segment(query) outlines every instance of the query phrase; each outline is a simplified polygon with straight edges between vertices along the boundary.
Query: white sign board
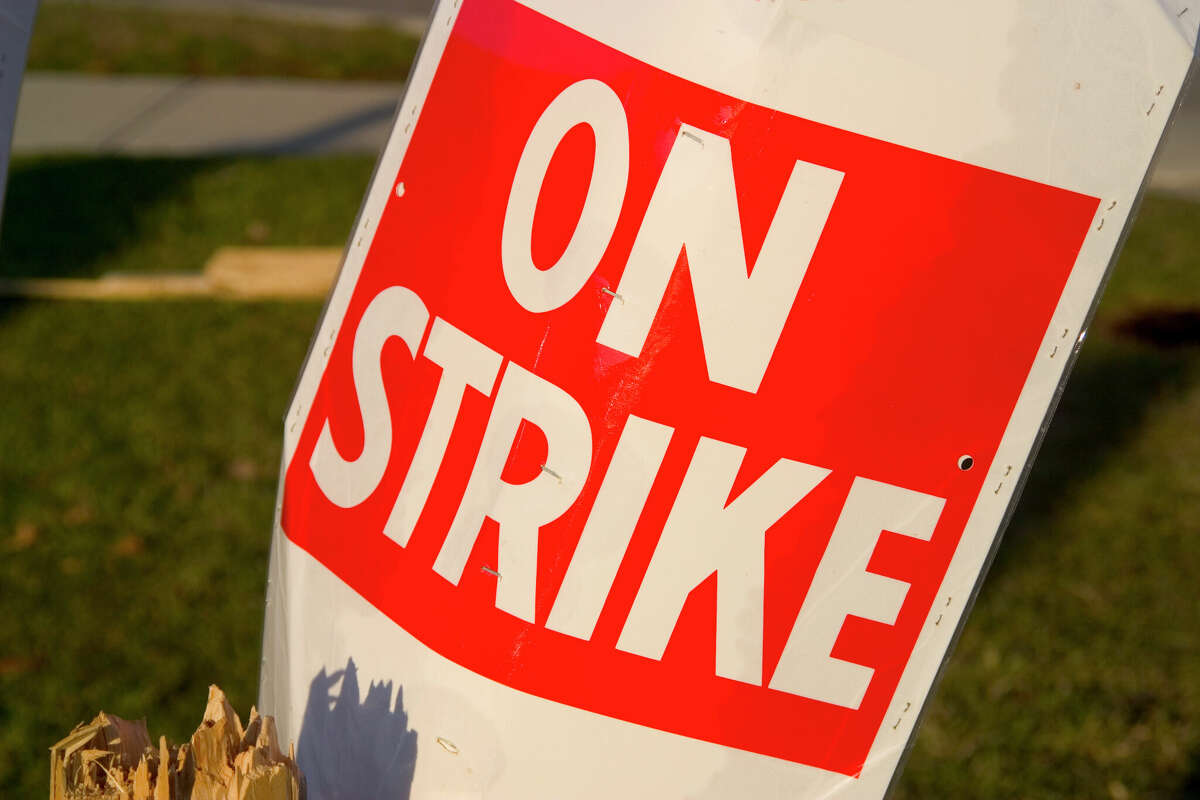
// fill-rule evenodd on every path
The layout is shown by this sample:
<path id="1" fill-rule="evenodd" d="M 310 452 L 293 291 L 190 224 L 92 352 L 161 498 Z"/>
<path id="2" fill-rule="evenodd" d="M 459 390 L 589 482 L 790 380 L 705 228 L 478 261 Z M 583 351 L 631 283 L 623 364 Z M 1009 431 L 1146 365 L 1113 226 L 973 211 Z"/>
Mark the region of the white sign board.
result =
<path id="1" fill-rule="evenodd" d="M 1198 19 L 1182 2 L 871 2 L 456 0 L 439 4 L 288 413 L 270 579 L 261 702 L 298 746 L 313 796 L 528 797 L 881 797 L 891 782 L 1010 510 L 1193 58 Z"/>
<path id="2" fill-rule="evenodd" d="M 0 215 L 2 215 L 9 157 L 23 72 L 37 6 L 37 0 L 6 0 L 0 7 Z"/>

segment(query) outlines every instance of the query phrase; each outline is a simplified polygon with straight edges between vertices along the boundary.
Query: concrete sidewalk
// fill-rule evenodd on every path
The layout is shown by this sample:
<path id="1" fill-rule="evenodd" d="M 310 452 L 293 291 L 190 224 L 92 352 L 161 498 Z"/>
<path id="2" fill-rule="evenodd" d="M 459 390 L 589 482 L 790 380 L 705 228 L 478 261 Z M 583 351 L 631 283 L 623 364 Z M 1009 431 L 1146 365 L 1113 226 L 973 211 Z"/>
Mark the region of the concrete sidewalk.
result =
<path id="1" fill-rule="evenodd" d="M 60 153 L 153 155 L 202 155 L 244 153 L 279 153 L 378 152 L 388 135 L 403 85 L 386 83 L 234 78 L 207 79 L 147 76 L 100 76 L 80 74 L 30 72 L 25 77 L 13 141 L 13 154 Z"/>
<path id="2" fill-rule="evenodd" d="M 1184 195 L 1200 201 L 1200 75 L 1191 84 L 1168 132 L 1151 180 L 1151 188 Z"/>
<path id="3" fill-rule="evenodd" d="M 26 77 L 17 118 L 13 149 L 15 154 L 57 153 L 152 155 L 204 155 L 254 153 L 304 154 L 340 152 L 377 153 L 385 142 L 403 89 L 400 84 L 269 79 L 209 79 L 136 76 L 103 76 L 30 72 Z M 1152 188 L 1185 194 L 1200 199 L 1200 91 L 1194 85 L 1175 121 L 1151 182 Z"/>

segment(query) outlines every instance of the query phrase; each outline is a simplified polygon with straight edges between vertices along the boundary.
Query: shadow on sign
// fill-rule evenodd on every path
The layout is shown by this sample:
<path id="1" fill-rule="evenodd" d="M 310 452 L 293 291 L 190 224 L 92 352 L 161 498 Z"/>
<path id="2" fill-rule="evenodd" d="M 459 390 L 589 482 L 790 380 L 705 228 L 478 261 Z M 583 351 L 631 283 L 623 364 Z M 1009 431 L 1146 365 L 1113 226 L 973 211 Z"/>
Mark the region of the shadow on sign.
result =
<path id="1" fill-rule="evenodd" d="M 396 687 L 394 704 L 392 682 L 371 683 L 360 703 L 358 669 L 351 658 L 344 669 L 329 673 L 323 668 L 311 683 L 298 743 L 297 760 L 306 777 L 309 797 L 313 800 L 357 800 L 362 797 L 383 800 L 407 800 L 410 796 L 417 752 L 417 733 L 408 728 L 408 715 L 403 707 L 403 687 Z"/>

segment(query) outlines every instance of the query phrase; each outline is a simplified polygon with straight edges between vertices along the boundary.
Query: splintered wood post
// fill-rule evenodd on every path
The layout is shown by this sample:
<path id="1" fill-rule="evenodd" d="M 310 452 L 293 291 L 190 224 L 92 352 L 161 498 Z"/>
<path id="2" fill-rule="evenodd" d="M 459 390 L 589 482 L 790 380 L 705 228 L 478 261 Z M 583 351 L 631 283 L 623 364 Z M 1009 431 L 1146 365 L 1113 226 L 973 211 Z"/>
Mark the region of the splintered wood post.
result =
<path id="1" fill-rule="evenodd" d="M 161 735 L 159 742 L 159 764 L 155 783 L 154 800 L 171 800 L 171 789 L 174 784 L 175 774 L 171 764 L 171 759 L 166 737 Z"/>
<path id="2" fill-rule="evenodd" d="M 151 794 L 151 785 L 149 769 L 149 765 L 147 759 L 143 756 L 138 765 L 134 773 L 133 784 L 133 800 L 150 800 Z"/>
<path id="3" fill-rule="evenodd" d="M 144 720 L 133 722 L 102 712 L 88 725 L 81 724 L 51 749 L 50 800 L 304 800 L 306 793 L 304 779 L 296 763 L 293 745 L 286 757 L 280 749 L 274 719 L 252 710 L 245 728 L 222 691 L 212 685 L 202 722 L 188 742 L 173 748 L 163 736 L 153 748 Z"/>
<path id="4" fill-rule="evenodd" d="M 242 740 L 244 732 L 240 720 L 221 691 L 216 686 L 212 686 L 202 723 L 191 738 L 191 750 L 194 755 L 196 775 L 192 796 L 201 799 L 224 797 L 224 789 L 229 785 L 234 774 L 230 754 L 235 753 Z"/>

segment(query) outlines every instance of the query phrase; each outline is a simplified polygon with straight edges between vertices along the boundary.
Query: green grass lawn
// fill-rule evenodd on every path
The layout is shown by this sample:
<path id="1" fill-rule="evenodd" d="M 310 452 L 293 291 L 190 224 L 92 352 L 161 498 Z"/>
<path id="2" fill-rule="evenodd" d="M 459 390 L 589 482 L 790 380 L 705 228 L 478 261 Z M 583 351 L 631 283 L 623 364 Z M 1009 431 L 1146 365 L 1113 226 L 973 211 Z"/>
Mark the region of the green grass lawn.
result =
<path id="1" fill-rule="evenodd" d="M 0 554 L 0 797 L 44 796 L 48 745 L 99 708 L 150 720 L 151 729 L 180 738 L 195 728 L 209 682 L 221 682 L 240 711 L 254 702 L 267 554 L 283 413 L 317 316 L 318 304 L 7 302 L 0 308 Z M 1200 308 L 1200 205 L 1164 198 L 1148 200 L 1086 345 L 1020 507 L 920 732 L 897 798 L 1198 798 L 1200 789 L 1200 327 L 1161 312 Z M 371 167 L 366 159 L 224 161 L 22 161 L 15 168 L 0 256 L 4 274 L 51 275 L 195 267 L 218 245 L 248 241 L 247 223 L 261 220 L 271 243 L 340 244 L 349 229 Z M 109 237 L 90 215 L 110 213 L 120 230 Z M 60 223 L 59 192 L 74 222 Z M 76 198 L 78 185 L 101 188 Z"/>
<path id="2" fill-rule="evenodd" d="M 401 81 L 406 78 L 418 45 L 417 36 L 385 27 L 335 27 L 227 14 L 186 12 L 74 2 L 43 2 L 38 12 L 28 57 L 28 69 L 97 73 L 184 74 L 207 76 L 280 76 L 321 79 L 360 79 Z"/>
<path id="3" fill-rule="evenodd" d="M 197 271 L 219 245 L 343 245 L 374 165 L 372 157 L 340 156 L 315 158 L 159 159 L 89 158 L 17 158 L 11 165 L 3 226 L 0 230 L 0 277 L 88 277 L 114 271 L 134 272 Z"/>
<path id="4" fill-rule="evenodd" d="M 1200 798 L 1200 439 L 1200 204 L 1153 196 L 1145 202 L 1099 310 L 1013 520 L 925 719 L 896 798 Z"/>

